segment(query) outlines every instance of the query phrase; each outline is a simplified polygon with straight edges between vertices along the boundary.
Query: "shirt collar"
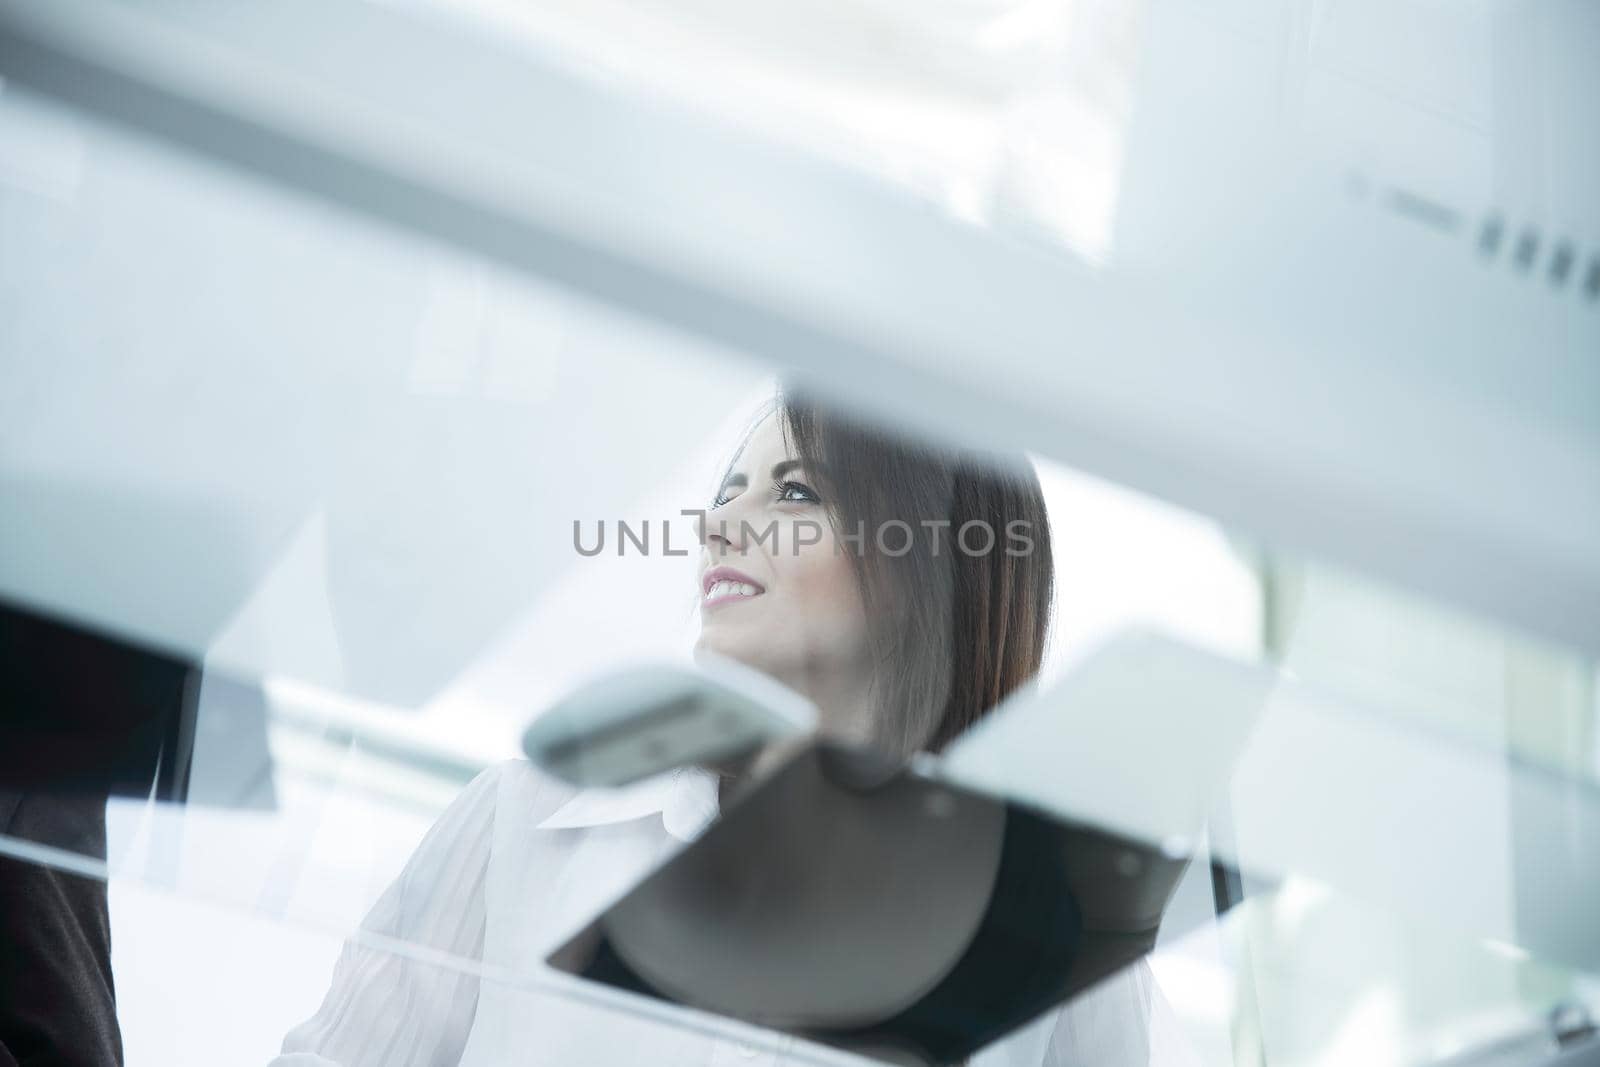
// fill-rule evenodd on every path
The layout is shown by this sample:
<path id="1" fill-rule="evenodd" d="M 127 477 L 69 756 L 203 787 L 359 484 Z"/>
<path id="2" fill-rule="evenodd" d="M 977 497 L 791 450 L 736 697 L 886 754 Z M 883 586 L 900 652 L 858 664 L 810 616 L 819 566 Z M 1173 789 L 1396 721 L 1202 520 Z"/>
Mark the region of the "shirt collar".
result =
<path id="1" fill-rule="evenodd" d="M 639 819 L 659 814 L 667 831 L 681 841 L 693 840 L 719 813 L 719 779 L 709 772 L 696 767 L 681 767 L 621 788 L 589 788 L 579 792 L 537 825 L 537 829 L 562 829 L 592 827 Z"/>

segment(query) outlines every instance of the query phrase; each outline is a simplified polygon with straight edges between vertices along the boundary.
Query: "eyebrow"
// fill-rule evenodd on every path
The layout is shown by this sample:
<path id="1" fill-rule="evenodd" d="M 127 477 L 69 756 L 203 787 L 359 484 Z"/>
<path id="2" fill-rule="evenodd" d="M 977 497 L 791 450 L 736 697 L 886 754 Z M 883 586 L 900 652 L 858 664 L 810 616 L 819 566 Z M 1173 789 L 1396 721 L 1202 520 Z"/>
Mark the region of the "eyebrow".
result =
<path id="1" fill-rule="evenodd" d="M 802 461 L 797 459 L 788 459 L 775 464 L 771 469 L 771 476 L 775 481 L 805 465 Z M 732 487 L 742 487 L 748 484 L 747 476 L 742 473 L 732 473 L 723 482 L 720 488 L 725 489 Z"/>

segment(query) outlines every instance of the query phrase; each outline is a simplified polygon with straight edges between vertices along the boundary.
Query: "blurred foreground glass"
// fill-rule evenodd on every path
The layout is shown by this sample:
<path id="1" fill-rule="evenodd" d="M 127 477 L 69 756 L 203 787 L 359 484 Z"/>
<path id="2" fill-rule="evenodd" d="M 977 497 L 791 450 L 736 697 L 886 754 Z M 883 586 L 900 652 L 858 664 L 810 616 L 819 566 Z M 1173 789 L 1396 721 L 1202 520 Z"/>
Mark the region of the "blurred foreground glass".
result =
<path id="1" fill-rule="evenodd" d="M 4 597 L 128 639 L 198 670 L 187 808 L 130 796 L 111 801 L 106 860 L 11 837 L 7 854 L 111 879 L 118 980 L 130 1050 L 149 1063 L 262 1057 L 315 1008 L 340 947 L 445 807 L 483 767 L 513 755 L 526 719 L 587 674 L 648 655 L 686 656 L 695 601 L 691 557 L 573 551 L 573 525 L 669 518 L 704 502 L 751 410 L 772 388 L 765 366 L 98 126 L 10 90 L 0 96 L 6 183 L 0 195 L 0 342 L 6 387 L 0 391 L 0 575 Z M 1593 926 L 1562 927 L 1595 879 L 1596 674 L 1591 660 L 1350 576 L 1232 540 L 1208 521 L 1044 462 L 1061 585 L 1046 681 L 1074 679 L 1101 640 L 1138 623 L 1281 678 L 1284 731 L 1264 737 L 1288 759 L 1213 823 L 1217 855 L 1238 859 L 1244 900 L 1218 922 L 1210 868 L 1197 863 L 1175 902 L 1189 922 L 1155 954 L 1154 970 L 1194 1043 L 1214 1061 L 1421 1063 L 1574 1000 L 1594 1002 Z M 842 118 L 852 159 L 892 124 L 912 147 L 863 163 L 973 218 L 1034 217 L 1093 259 L 1115 191 L 1120 67 L 1092 92 L 1052 81 L 1060 35 L 1016 31 L 1053 11 L 1028 7 L 943 23 L 888 11 L 884 23 L 945 39 L 973 89 L 928 102 L 890 88 L 856 113 L 813 103 L 858 88 L 882 53 L 868 50 L 837 86 L 820 79 L 795 97 L 796 135 L 815 147 Z M 1133 761 L 1116 712 L 1160 693 L 1147 666 L 1101 684 L 1063 744 L 1166 800 L 1209 728 L 1195 717 L 1231 691 L 1191 687 L 1155 709 L 1173 720 L 1158 761 Z M 533 958 L 485 979 L 516 1011 L 597 998 L 580 1047 L 644 1004 L 561 983 Z M 1042 141 L 1041 159 L 1006 162 L 1006 123 L 1029 128 L 1041 114 L 1060 132 L 1104 128 L 1083 180 L 1055 183 L 1063 142 Z M 481 969 L 470 957 L 391 942 L 382 949 L 458 975 Z M 1102 825 L 1130 814 L 1102 787 L 1070 800 Z M 992 86 L 970 41 L 992 39 L 1007 58 Z M 925 139 L 954 113 L 967 135 L 937 146 Z M 598 892 L 568 902 L 575 925 L 606 903 Z M 788 26 L 751 20 L 748 40 L 786 39 Z M 599 45 L 592 24 L 573 19 L 575 50 Z M 671 61 L 641 77 L 679 76 L 693 67 Z M 765 107 L 777 87 L 727 100 Z M 1094 5 L 1079 5 L 1068 22 L 1093 27 Z M 672 1029 L 725 1026 L 673 1015 Z M 730 1027 L 755 1049 L 774 1040 Z"/>
<path id="2" fill-rule="evenodd" d="M 1060 249 L 1089 264 L 1100 262 L 1111 252 L 1127 125 L 1131 117 L 1144 4 L 1097 0 L 961 4 L 833 3 L 822 9 L 700 0 L 659 10 L 624 3 L 527 5 L 489 0 L 422 0 L 410 6 L 535 53 L 589 77 L 794 146 L 896 186 L 958 219 Z"/>

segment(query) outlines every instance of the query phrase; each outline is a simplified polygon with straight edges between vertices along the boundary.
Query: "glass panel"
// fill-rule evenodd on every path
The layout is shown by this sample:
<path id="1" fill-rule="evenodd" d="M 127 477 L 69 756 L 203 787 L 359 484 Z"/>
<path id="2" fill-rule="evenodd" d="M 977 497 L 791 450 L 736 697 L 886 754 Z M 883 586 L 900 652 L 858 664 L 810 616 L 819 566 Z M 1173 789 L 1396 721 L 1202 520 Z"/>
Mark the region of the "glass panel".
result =
<path id="1" fill-rule="evenodd" d="M 1588 657 L 1335 569 L 1276 555 L 1267 567 L 1265 582 L 1269 653 L 1295 676 L 1329 685 L 1391 713 L 1560 773 L 1592 779 L 1600 768 L 1600 738 L 1597 734 L 1596 664 Z"/>
<path id="2" fill-rule="evenodd" d="M 119 1010 L 130 1063 L 268 1057 L 335 984 L 338 946 L 356 930 L 373 971 L 487 976 L 477 1022 L 538 1018 L 605 988 L 551 971 L 543 956 L 678 844 L 664 816 L 595 816 L 585 878 L 519 887 L 517 870 L 483 873 L 503 834 L 560 851 L 581 828 L 553 782 L 518 760 L 523 727 L 551 703 L 604 671 L 652 660 L 688 664 L 701 629 L 697 526 L 682 509 L 707 509 L 741 450 L 774 446 L 746 436 L 776 388 L 767 368 L 404 236 L 376 229 L 8 91 L 3 98 L 7 133 L 44 185 L 9 184 L 0 203 L 15 254 L 5 257 L 7 377 L 0 472 L 10 506 L 1 567 L 10 650 L 40 650 L 8 661 L 7 685 L 28 689 L 30 720 L 10 722 L 6 787 L 20 802 L 0 849 L 32 869 L 108 882 Z M 1214 524 L 1041 459 L 1038 490 L 1051 514 L 1074 515 L 1038 543 L 1061 561 L 1055 642 L 1033 650 L 1046 681 L 1067 674 L 1099 643 L 1133 625 L 1156 626 L 1217 651 L 1254 655 L 1260 599 L 1252 564 Z M 619 1012 L 702 1042 L 708 1029 L 802 1062 L 838 1053 L 623 997 Z M 535 928 L 456 938 L 475 890 L 493 894 L 501 917 L 507 893 L 553 892 Z M 753 518 L 757 499 L 787 524 L 809 506 L 801 489 L 775 490 L 765 454 L 721 513 Z M 37 680 L 52 658 L 99 675 L 109 702 L 67 699 Z M 1197 864 L 1177 892 L 1189 931 L 1207 923 L 1207 873 Z M 932 446 L 861 422 L 849 431 L 925 466 Z M 57 833 L 43 813 L 102 805 L 106 832 Z M 564 1007 L 567 1039 L 585 1044 L 623 1024 L 597 1007 L 586 1020 Z M 1008 542 L 968 552 L 977 531 L 943 530 L 945 559 L 986 559 Z M 230 985 L 254 1009 L 236 1026 L 204 1007 Z M 1041 1054 L 1053 1030 L 1038 1023 L 1016 1039 Z M 177 1031 L 165 1021 L 173 1003 L 204 1017 Z M 949 514 L 951 489 L 935 489 L 926 514 Z M 974 465 L 962 484 L 988 486 L 996 472 Z M 85 757 L 70 768 L 38 758 L 63 750 Z M 917 593 L 940 603 L 941 571 Z M 74 730 L 47 720 L 71 704 Z M 146 700 L 125 710 L 119 698 L 136 687 Z M 717 1062 L 730 1045 L 694 1045 Z"/>
<path id="3" fill-rule="evenodd" d="M 762 416 L 777 389 L 773 367 L 8 91 L 0 95 L 0 595 L 8 705 L 0 886 L 68 875 L 89 898 L 108 885 L 118 1017 L 129 1063 L 267 1062 L 288 1041 L 321 1047 L 336 1063 L 397 1063 L 395 1049 L 461 1042 L 460 1061 L 636 1062 L 645 1040 L 694 1062 L 839 1062 L 837 1025 L 803 1040 L 795 1002 L 849 987 L 807 983 L 760 1026 L 620 991 L 590 958 L 564 970 L 548 958 L 620 899 L 652 900 L 684 932 L 698 915 L 663 897 L 623 898 L 666 860 L 701 854 L 689 843 L 743 825 L 751 859 L 736 876 L 768 875 L 797 853 L 806 832 L 892 848 L 947 840 L 886 831 L 866 800 L 820 828 L 812 803 L 772 803 L 792 837 L 750 829 L 761 792 L 798 764 L 785 744 L 703 770 L 582 794 L 523 760 L 524 730 L 594 680 L 649 663 L 685 672 L 708 651 L 756 666 L 811 703 L 825 733 L 899 755 L 952 745 L 891 778 L 929 819 L 948 819 L 975 796 L 1004 797 L 1008 828 L 1036 818 L 1064 837 L 1009 849 L 1025 874 L 1063 877 L 1060 856 L 1103 860 L 1114 904 L 1159 881 L 1153 952 L 1121 970 L 1076 943 L 1067 1012 L 1045 1011 L 974 1063 L 1430 1063 L 1498 1040 L 1535 1053 L 1600 1002 L 1600 925 L 1585 911 L 1600 863 L 1600 697 L 1594 660 L 1484 617 L 1467 616 L 1039 457 L 1007 466 L 962 437 L 876 422 L 843 402 L 819 402 L 814 440 Z M 838 58 L 819 41 L 728 107 L 786 104 L 783 132 L 993 224 L 1012 211 L 1093 256 L 1105 249 L 1136 9 L 989 8 L 924 18 L 891 7 L 849 15 L 916 42 L 918 61 L 876 69 L 876 47 Z M 875 524 L 862 535 L 881 587 L 840 561 L 801 552 L 805 520 L 851 502 Z M 975 554 L 961 530 L 922 521 L 960 513 L 1012 518 L 1044 503 L 1049 533 L 1010 557 L 1006 525 Z M 516 14 L 574 57 L 604 45 L 589 19 L 557 8 Z M 725 84 L 678 66 L 631 70 L 642 84 L 702 101 Z M 859 921 L 871 894 L 824 896 L 817 940 Z M 749 914 L 786 903 L 798 881 L 737 882 Z M 905 909 L 960 886 L 978 852 L 920 882 Z M 744 55 L 787 41 L 786 23 L 752 22 L 734 47 Z M 635 12 L 640 37 L 701 48 L 695 35 Z M 297 1028 L 328 998 L 337 1036 Z M 1054 602 L 1030 614 L 1047 546 Z M 1083 195 L 1034 195 L 1070 170 Z M 880 158 L 868 152 L 886 123 L 905 135 Z M 823 459 L 819 470 L 773 473 L 774 460 Z M 858 115 L 831 109 L 882 81 Z M 1049 72 L 1084 48 L 1071 84 Z M 999 650 L 1021 646 L 1020 668 L 999 669 Z"/>
<path id="4" fill-rule="evenodd" d="M 518 4 L 487 0 L 447 3 L 429 1 L 410 5 L 427 16 L 449 19 L 547 56 L 586 75 L 691 109 L 765 138 L 778 139 L 893 184 L 962 220 L 1065 247 L 1087 262 L 1102 261 L 1112 248 L 1127 125 L 1132 115 L 1144 4 L 1082 0 L 1058 3 L 988 2 L 959 4 L 837 3 L 809 11 L 778 4 L 732 4 L 706 0 L 665 9 L 626 4 Z"/>

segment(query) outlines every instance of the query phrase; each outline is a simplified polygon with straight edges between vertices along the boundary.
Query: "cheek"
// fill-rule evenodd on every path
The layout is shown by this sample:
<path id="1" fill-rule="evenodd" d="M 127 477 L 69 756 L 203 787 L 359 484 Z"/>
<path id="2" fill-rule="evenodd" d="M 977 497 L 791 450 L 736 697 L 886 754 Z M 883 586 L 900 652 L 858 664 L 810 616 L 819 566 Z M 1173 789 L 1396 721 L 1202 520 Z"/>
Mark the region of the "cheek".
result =
<path id="1" fill-rule="evenodd" d="M 801 616 L 807 629 L 821 645 L 858 644 L 864 640 L 866 628 L 865 611 L 850 558 L 843 552 L 835 552 L 830 543 L 809 546 L 796 555 L 779 560 L 784 589 L 793 594 L 793 607 Z"/>
<path id="2" fill-rule="evenodd" d="M 702 622 L 699 645 L 741 660 L 782 678 L 792 672 L 835 671 L 858 671 L 869 656 L 867 618 L 848 547 L 836 552 L 831 540 L 794 550 L 792 541 L 785 539 L 780 550 L 770 556 L 772 596 L 759 598 L 747 608 L 735 608 Z"/>

